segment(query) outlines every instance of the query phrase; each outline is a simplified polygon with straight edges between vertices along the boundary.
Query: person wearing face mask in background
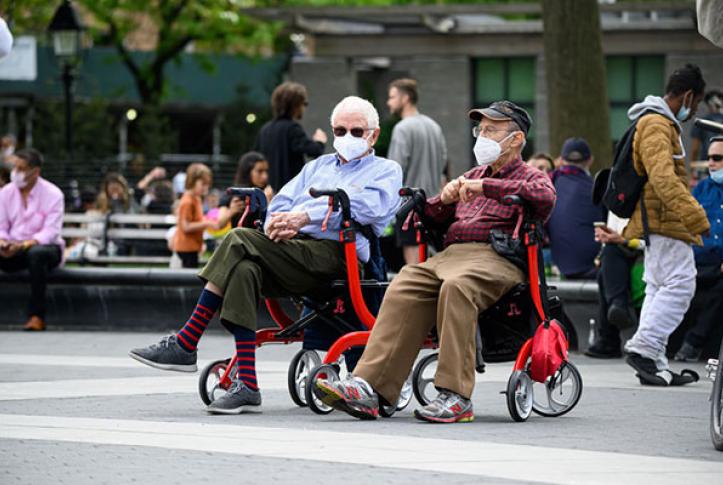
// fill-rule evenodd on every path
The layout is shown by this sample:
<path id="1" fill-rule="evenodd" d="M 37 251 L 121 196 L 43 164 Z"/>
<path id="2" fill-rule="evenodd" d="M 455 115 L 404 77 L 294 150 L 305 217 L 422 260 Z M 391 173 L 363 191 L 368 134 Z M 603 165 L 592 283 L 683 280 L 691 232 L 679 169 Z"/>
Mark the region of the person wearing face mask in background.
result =
<path id="1" fill-rule="evenodd" d="M 505 195 L 517 195 L 526 200 L 534 211 L 534 217 L 545 221 L 555 205 L 555 190 L 548 175 L 524 163 L 521 155 L 531 123 L 528 113 L 510 101 L 498 101 L 486 108 L 470 110 L 469 117 L 480 124 L 472 130 L 476 140 L 473 151 L 479 166 L 447 184 L 438 195 L 429 199 L 426 208 L 426 216 L 441 226 L 448 226 L 444 242 L 445 249 L 423 263 L 406 265 L 392 282 L 386 293 L 371 335 L 360 361 L 348 378 L 336 382 L 319 379 L 313 392 L 326 404 L 360 419 L 378 418 L 380 396 L 388 403 L 396 403 L 401 389 L 426 338 L 435 325 L 439 336 L 439 359 L 434 383 L 439 393 L 434 402 L 414 411 L 418 420 L 436 423 L 470 422 L 474 419 L 471 396 L 475 383 L 475 331 L 480 313 L 495 303 L 512 288 L 526 279 L 521 269 L 495 251 L 490 244 L 490 234 L 497 231 L 512 235 L 517 221 L 517 208 L 501 203 Z"/>
<path id="2" fill-rule="evenodd" d="M 330 115 L 336 153 L 324 155 L 303 166 L 300 173 L 281 189 L 269 204 L 263 233 L 253 228 L 235 228 L 225 237 L 199 276 L 207 283 L 192 317 L 178 332 L 148 347 L 130 350 L 130 357 L 158 369 L 192 372 L 197 369 L 197 347 L 209 321 L 218 310 L 224 328 L 234 335 L 240 366 L 234 384 L 227 393 L 209 405 L 207 411 L 214 414 L 239 414 L 245 410 L 260 408 L 261 398 L 255 370 L 255 349 L 258 305 L 260 297 L 311 296 L 324 290 L 332 280 L 345 278 L 344 249 L 338 238 L 342 217 L 338 211 L 328 215 L 328 197 L 312 198 L 308 189 L 344 189 L 349 196 L 352 215 L 359 224 L 370 227 L 379 237 L 399 207 L 399 190 L 402 185 L 402 169 L 396 162 L 376 156 L 373 148 L 379 136 L 379 115 L 371 103 L 357 96 L 349 96 L 340 101 Z M 356 245 L 358 259 L 365 264 L 370 259 L 370 243 L 362 234 L 357 234 Z"/>
<path id="3" fill-rule="evenodd" d="M 47 273 L 60 264 L 64 245 L 61 235 L 64 206 L 64 196 L 60 189 L 40 176 L 43 164 L 43 157 L 38 151 L 31 149 L 19 150 L 12 156 L 14 168 L 11 175 L 12 181 L 0 190 L 0 270 L 10 272 L 27 269 L 30 275 L 31 293 L 28 309 L 28 318 L 23 330 L 41 331 L 46 329 L 45 317 L 46 309 L 45 296 Z"/>
<path id="4" fill-rule="evenodd" d="M 637 123 L 632 152 L 633 166 L 638 174 L 647 177 L 641 194 L 644 204 L 638 204 L 622 235 L 626 239 L 641 239 L 647 236 L 650 244 L 646 244 L 644 259 L 646 290 L 637 331 L 624 347 L 627 363 L 634 368 L 642 384 L 666 386 L 687 384 L 694 381 L 694 376 L 674 374 L 670 369 L 665 353 L 669 336 L 679 326 L 695 292 L 696 282 L 696 269 L 692 245 L 702 245 L 701 235 L 708 235 L 710 227 L 705 211 L 690 193 L 685 165 L 685 152 L 680 135 L 682 130 L 681 124 L 693 117 L 704 94 L 705 82 L 699 67 L 689 64 L 674 71 L 668 80 L 664 97 L 647 96 L 643 102 L 633 105 L 628 112 L 629 118 Z M 645 206 L 647 225 L 643 221 L 641 205 Z"/>
<path id="5" fill-rule="evenodd" d="M 709 139 L 716 133 L 694 124 L 690 132 L 692 144 L 691 151 L 691 161 L 703 160 L 707 160 L 708 156 Z M 708 113 L 698 118 L 705 120 L 712 121 L 718 123 L 723 123 L 723 93 L 716 90 L 711 90 L 704 96 L 704 102 L 708 109 Z"/>
<path id="6" fill-rule="evenodd" d="M 690 308 L 685 317 L 683 325 L 690 321 L 693 326 L 686 332 L 683 343 L 674 358 L 679 361 L 697 361 L 701 356 L 706 343 L 716 325 L 720 328 L 723 318 L 723 164 L 723 136 L 716 136 L 709 140 L 708 151 L 709 177 L 698 183 L 693 192 L 695 199 L 703 206 L 711 226 L 710 234 L 703 238 L 703 247 L 693 247 L 697 272 L 696 291 Z"/>

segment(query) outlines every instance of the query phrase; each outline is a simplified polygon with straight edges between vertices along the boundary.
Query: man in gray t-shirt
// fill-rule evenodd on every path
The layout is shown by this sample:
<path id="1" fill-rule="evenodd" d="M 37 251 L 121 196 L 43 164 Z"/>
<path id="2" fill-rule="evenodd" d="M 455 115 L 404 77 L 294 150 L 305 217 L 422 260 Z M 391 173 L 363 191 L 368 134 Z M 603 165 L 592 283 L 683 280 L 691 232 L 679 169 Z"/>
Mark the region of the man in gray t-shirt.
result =
<path id="1" fill-rule="evenodd" d="M 399 115 L 402 119 L 393 129 L 387 157 L 399 163 L 403 170 L 403 182 L 405 186 L 422 188 L 428 197 L 435 195 L 440 191 L 442 180 L 447 164 L 447 149 L 445 140 L 440 126 L 429 117 L 420 113 L 417 108 L 418 94 L 416 81 L 409 79 L 397 79 L 390 84 L 387 104 L 392 114 Z M 403 232 L 401 227 L 404 221 L 398 221 L 396 230 L 399 242 L 403 247 L 405 263 L 416 263 L 418 257 L 415 234 L 413 227 Z"/>

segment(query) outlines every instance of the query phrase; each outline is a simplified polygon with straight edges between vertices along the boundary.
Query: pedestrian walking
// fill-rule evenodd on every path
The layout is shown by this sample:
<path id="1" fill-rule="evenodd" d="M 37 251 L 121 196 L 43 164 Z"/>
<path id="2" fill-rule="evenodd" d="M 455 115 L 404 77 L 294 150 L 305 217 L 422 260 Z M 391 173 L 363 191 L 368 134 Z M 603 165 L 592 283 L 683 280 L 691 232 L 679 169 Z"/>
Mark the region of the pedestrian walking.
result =
<path id="1" fill-rule="evenodd" d="M 675 374 L 669 368 L 665 352 L 669 336 L 679 326 L 695 292 L 696 270 L 692 245 L 702 245 L 701 234 L 708 234 L 710 227 L 705 211 L 690 193 L 685 166 L 685 153 L 681 138 L 682 124 L 693 117 L 704 94 L 705 84 L 701 71 L 697 66 L 689 64 L 673 72 L 668 81 L 664 97 L 647 96 L 644 101 L 631 107 L 628 113 L 630 119 L 637 122 L 633 143 L 633 162 L 636 172 L 647 177 L 641 196 L 643 204 L 638 204 L 622 236 L 628 239 L 648 237 L 650 243 L 645 250 L 645 272 L 646 292 L 637 331 L 624 347 L 629 365 L 634 368 L 643 384 L 667 386 L 684 384 L 694 381 L 693 376 Z"/>

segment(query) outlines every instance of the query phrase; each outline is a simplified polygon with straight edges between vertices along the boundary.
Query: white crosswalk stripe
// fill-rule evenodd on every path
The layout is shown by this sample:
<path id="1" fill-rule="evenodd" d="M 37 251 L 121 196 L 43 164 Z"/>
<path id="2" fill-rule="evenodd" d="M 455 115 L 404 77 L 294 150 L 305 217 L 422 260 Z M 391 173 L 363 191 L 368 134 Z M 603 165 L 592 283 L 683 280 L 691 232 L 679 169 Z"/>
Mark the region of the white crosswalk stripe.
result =
<path id="1" fill-rule="evenodd" d="M 564 484 L 629 483 L 677 484 L 682 482 L 715 483 L 723 474 L 723 463 L 682 459 L 546 447 L 380 434 L 263 427 L 170 422 L 17 415 L 0 414 L 0 438 L 154 447 L 290 459 L 321 461 L 394 468 L 474 475 L 495 478 Z M 562 460 L 566 466 L 549 466 Z"/>

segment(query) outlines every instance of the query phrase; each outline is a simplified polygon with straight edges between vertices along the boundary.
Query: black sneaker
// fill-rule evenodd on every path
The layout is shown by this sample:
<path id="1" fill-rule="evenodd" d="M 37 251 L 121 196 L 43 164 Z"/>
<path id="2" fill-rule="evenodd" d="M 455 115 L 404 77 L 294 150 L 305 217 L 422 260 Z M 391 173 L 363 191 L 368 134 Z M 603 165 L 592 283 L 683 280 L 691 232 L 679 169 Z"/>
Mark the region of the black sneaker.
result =
<path id="1" fill-rule="evenodd" d="M 260 409 L 261 401 L 262 403 L 260 391 L 250 389 L 244 382 L 239 380 L 232 385 L 228 392 L 211 403 L 207 408 L 207 412 L 214 414 L 240 414 L 245 411 L 256 410 Z"/>
<path id="2" fill-rule="evenodd" d="M 696 382 L 700 379 L 696 372 L 689 369 L 682 370 L 680 374 L 674 373 L 670 369 L 658 370 L 654 360 L 647 358 L 635 353 L 629 353 L 625 361 L 637 371 L 636 375 L 639 379 L 641 384 L 646 385 L 667 387 L 668 386 L 680 386 Z"/>
<path id="3" fill-rule="evenodd" d="M 687 362 L 697 362 L 700 358 L 702 354 L 702 349 L 692 346 L 688 342 L 684 342 L 674 357 L 674 361 Z"/>
<path id="4" fill-rule="evenodd" d="M 599 339 L 584 352 L 585 355 L 593 358 L 602 359 L 613 359 L 622 357 L 622 353 L 619 344 L 613 344 Z"/>
<path id="5" fill-rule="evenodd" d="M 607 316 L 608 322 L 612 325 L 621 330 L 630 328 L 636 325 L 636 317 L 632 309 L 627 305 L 619 305 L 616 303 L 612 303 L 608 309 Z"/>
<path id="6" fill-rule="evenodd" d="M 162 338 L 158 343 L 142 348 L 132 349 L 129 353 L 130 357 L 142 363 L 155 368 L 163 370 L 169 370 L 183 372 L 197 372 L 197 351 L 188 352 L 180 346 L 175 335 L 171 335 Z"/>

